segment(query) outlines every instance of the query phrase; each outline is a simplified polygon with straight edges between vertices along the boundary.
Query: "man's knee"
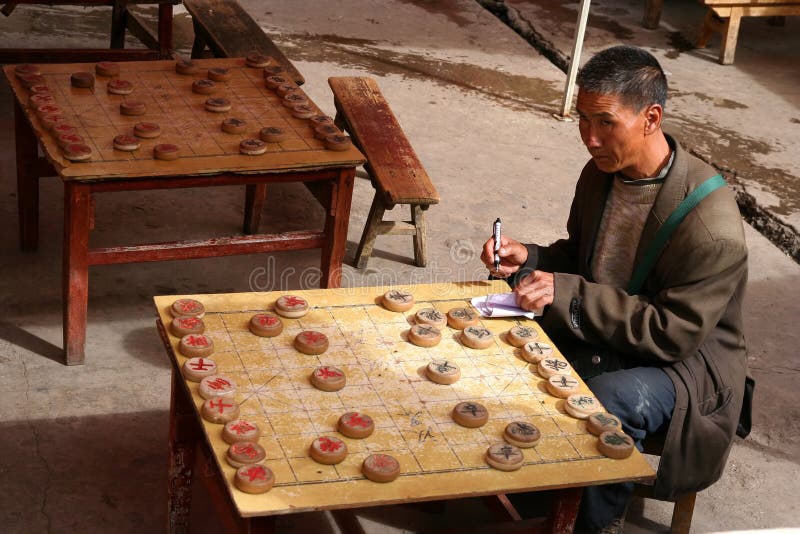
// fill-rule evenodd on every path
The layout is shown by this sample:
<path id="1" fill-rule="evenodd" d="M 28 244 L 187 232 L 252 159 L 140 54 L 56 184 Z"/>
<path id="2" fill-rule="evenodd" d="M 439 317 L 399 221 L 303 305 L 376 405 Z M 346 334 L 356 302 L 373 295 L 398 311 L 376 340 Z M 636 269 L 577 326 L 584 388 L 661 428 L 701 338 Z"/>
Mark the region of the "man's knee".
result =
<path id="1" fill-rule="evenodd" d="M 607 411 L 619 417 L 623 424 L 623 428 L 636 439 L 641 439 L 644 433 L 655 432 L 664 422 L 668 421 L 674 408 L 675 396 L 674 387 L 669 377 L 660 368 L 637 368 L 610 372 L 588 379 L 586 383 Z"/>

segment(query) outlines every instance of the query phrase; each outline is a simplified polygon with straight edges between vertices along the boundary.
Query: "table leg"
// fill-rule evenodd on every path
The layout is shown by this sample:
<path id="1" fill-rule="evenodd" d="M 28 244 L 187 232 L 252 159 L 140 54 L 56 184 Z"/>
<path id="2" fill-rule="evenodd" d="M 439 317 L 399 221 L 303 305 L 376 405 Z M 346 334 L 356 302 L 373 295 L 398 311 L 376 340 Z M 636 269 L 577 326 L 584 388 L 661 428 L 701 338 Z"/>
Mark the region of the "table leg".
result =
<path id="1" fill-rule="evenodd" d="M 88 299 L 88 256 L 90 205 L 90 186 L 74 182 L 66 182 L 64 196 L 65 205 L 64 214 L 64 231 L 62 281 L 64 317 L 63 332 L 65 356 L 65 364 L 70 365 L 82 364 L 84 360 Z"/>
<path id="2" fill-rule="evenodd" d="M 263 184 L 254 184 L 246 185 L 243 230 L 244 233 L 250 235 L 258 233 L 261 215 L 266 195 L 267 185 Z"/>
<path id="3" fill-rule="evenodd" d="M 553 500 L 550 514 L 551 520 L 548 531 L 552 534 L 559 534 L 572 533 L 574 530 L 583 489 L 579 487 L 577 488 L 568 488 L 556 491 L 553 496 Z"/>
<path id="4" fill-rule="evenodd" d="M 191 403 L 182 387 L 180 374 L 173 368 L 172 375 L 172 386 L 170 412 L 169 442 L 168 497 L 168 532 L 172 534 L 180 534 L 188 532 L 189 513 L 191 505 L 193 469 L 196 443 L 199 436 L 199 431 Z"/>
<path id="5" fill-rule="evenodd" d="M 15 99 L 14 109 L 18 207 L 20 248 L 24 251 L 34 251 L 38 248 L 39 220 L 39 177 L 35 171 L 35 162 L 38 156 L 38 144 L 35 134 L 25 118 L 23 110 Z"/>
<path id="6" fill-rule="evenodd" d="M 168 59 L 172 57 L 173 41 L 173 6 L 169 3 L 159 3 L 158 20 L 158 32 L 159 54 L 160 59 Z"/>
<path id="7" fill-rule="evenodd" d="M 355 168 L 340 170 L 338 178 L 331 188 L 331 201 L 326 217 L 325 231 L 326 241 L 322 251 L 321 267 L 322 273 L 321 288 L 337 288 L 341 286 L 342 268 L 346 244 L 350 210 L 354 184 Z"/>

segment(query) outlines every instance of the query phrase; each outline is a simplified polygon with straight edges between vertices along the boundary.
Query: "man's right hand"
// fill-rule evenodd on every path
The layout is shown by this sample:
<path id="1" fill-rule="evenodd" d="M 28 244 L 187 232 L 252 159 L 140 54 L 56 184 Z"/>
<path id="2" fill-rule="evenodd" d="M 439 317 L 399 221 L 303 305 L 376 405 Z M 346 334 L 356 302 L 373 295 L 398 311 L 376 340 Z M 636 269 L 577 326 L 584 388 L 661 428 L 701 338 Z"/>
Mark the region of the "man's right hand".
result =
<path id="1" fill-rule="evenodd" d="M 505 278 L 515 273 L 527 262 L 528 252 L 527 248 L 521 243 L 505 236 L 501 235 L 499 255 L 500 259 L 500 268 L 495 271 L 494 264 L 494 249 L 495 241 L 493 237 L 484 244 L 481 259 L 493 275 L 498 278 Z"/>

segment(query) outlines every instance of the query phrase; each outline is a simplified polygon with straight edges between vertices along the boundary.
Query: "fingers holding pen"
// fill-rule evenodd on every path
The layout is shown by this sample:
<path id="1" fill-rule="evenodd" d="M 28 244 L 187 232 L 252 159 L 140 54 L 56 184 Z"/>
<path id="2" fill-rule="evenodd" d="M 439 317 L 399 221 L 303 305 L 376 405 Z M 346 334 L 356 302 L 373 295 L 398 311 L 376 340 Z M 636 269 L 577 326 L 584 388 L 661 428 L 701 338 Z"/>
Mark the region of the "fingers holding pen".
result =
<path id="1" fill-rule="evenodd" d="M 501 235 L 500 240 L 500 247 L 498 254 L 500 261 L 500 266 L 498 270 L 494 268 L 495 241 L 494 236 L 485 242 L 481 255 L 481 260 L 492 273 L 495 276 L 504 278 L 516 272 L 527 260 L 527 248 L 516 240 Z"/>

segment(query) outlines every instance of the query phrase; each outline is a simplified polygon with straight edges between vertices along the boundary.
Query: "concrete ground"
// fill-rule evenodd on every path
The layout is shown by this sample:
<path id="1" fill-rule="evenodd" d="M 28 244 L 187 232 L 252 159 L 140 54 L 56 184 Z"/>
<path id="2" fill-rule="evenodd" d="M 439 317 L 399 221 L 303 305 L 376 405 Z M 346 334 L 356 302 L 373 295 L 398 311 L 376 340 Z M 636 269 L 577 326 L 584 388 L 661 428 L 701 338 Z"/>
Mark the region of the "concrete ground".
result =
<path id="1" fill-rule="evenodd" d="M 170 370 L 154 326 L 151 295 L 281 289 L 310 287 L 319 253 L 308 252 L 92 268 L 86 365 L 68 368 L 61 364 L 60 273 L 63 189 L 57 180 L 42 180 L 41 246 L 35 254 L 18 251 L 11 95 L 4 82 L 0 87 L 0 177 L 0 307 L 0 482 L 0 532 L 157 532 L 165 523 L 167 417 Z M 421 270 L 410 265 L 411 239 L 381 236 L 367 270 L 345 269 L 345 285 L 358 285 L 483 279 L 486 274 L 476 255 L 495 217 L 502 216 L 506 232 L 525 241 L 548 242 L 562 236 L 575 179 L 586 159 L 575 124 L 555 121 L 551 116 L 559 107 L 565 74 L 512 29 L 475 1 L 347 0 L 321 3 L 244 0 L 242 4 L 284 49 L 308 80 L 305 89 L 325 111 L 334 112 L 326 77 L 369 74 L 377 80 L 441 194 L 443 202 L 429 211 L 430 266 Z M 788 19 L 785 28 L 762 29 L 763 21 L 745 21 L 735 65 L 723 67 L 712 61 L 714 52 L 685 51 L 696 6 L 687 1 L 666 2 L 661 30 L 640 30 L 641 2 L 615 0 L 595 6 L 587 39 L 588 52 L 621 41 L 653 49 L 671 75 L 670 122 L 700 156 L 732 172 L 741 191 L 752 195 L 760 214 L 782 228 L 797 227 L 797 144 L 800 65 L 796 61 L 798 19 Z M 795 321 L 800 267 L 764 236 L 746 224 L 751 273 L 745 310 L 751 365 L 757 381 L 756 416 L 752 437 L 735 443 L 723 479 L 697 497 L 693 532 L 798 527 L 800 405 L 794 384 L 798 370 L 794 352 L 800 341 Z M 243 194 L 239 188 L 219 188 L 214 195 L 192 190 L 181 204 L 171 194 L 147 192 L 99 196 L 93 245 L 205 237 L 235 232 L 241 223 Z M 103 11 L 74 8 L 19 8 L 11 18 L 0 20 L 0 45 L 71 44 L 64 28 L 79 29 L 78 45 L 105 44 Z M 367 510 L 360 517 L 368 533 L 428 530 L 442 522 L 475 521 L 487 515 L 474 502 L 439 515 L 406 508 Z M 575 4 L 511 1 L 519 19 L 549 39 L 547 47 L 567 56 Z M 262 224 L 265 230 L 321 224 L 322 212 L 303 188 L 288 185 L 272 188 Z M 669 527 L 669 504 L 647 501 L 631 506 L 626 532 L 663 531 Z M 349 233 L 348 260 L 352 258 L 373 193 L 368 180 L 357 180 Z M 326 513 L 281 518 L 282 532 L 338 532 Z M 191 22 L 179 8 L 176 18 L 176 46 L 185 54 L 191 43 Z M 216 531 L 212 517 L 195 531 Z M 299 213 L 303 222 L 286 222 Z"/>

